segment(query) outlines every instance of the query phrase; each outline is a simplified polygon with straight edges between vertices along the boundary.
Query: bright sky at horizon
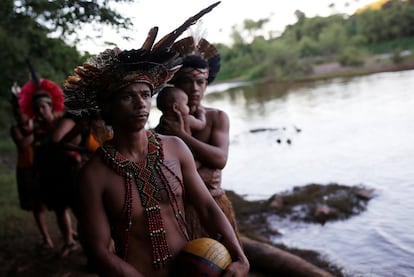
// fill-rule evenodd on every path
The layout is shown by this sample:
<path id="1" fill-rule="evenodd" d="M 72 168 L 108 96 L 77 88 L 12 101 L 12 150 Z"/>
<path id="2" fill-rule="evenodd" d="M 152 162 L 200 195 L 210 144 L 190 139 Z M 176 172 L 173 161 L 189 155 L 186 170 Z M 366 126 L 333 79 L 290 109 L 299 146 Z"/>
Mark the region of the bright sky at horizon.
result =
<path id="1" fill-rule="evenodd" d="M 286 26 L 296 22 L 295 11 L 300 9 L 307 17 L 326 16 L 336 13 L 353 14 L 357 9 L 376 1 L 372 0 L 292 0 L 288 1 L 266 0 L 243 1 L 239 0 L 222 0 L 218 6 L 200 20 L 199 28 L 203 31 L 203 37 L 213 43 L 231 44 L 230 34 L 234 25 L 241 29 L 244 19 L 250 19 L 255 21 L 267 18 L 271 20 L 266 24 L 266 35 L 270 32 L 276 35 L 284 30 Z M 91 26 L 86 25 L 80 32 L 92 36 L 100 35 L 102 38 L 90 40 L 83 40 L 77 44 L 77 48 L 82 51 L 88 51 L 95 55 L 109 47 L 106 42 L 112 43 L 123 49 L 140 48 L 150 28 L 157 25 L 159 29 L 157 40 L 177 27 L 190 17 L 202 9 L 216 2 L 215 0 L 177 0 L 173 1 L 153 0 L 138 0 L 131 4 L 115 4 L 116 9 L 125 16 L 130 17 L 134 25 L 131 31 L 122 30 L 118 33 L 107 26 L 101 33 L 94 32 Z M 129 42 L 124 37 L 132 38 Z M 183 36 L 191 34 L 187 32 Z"/>

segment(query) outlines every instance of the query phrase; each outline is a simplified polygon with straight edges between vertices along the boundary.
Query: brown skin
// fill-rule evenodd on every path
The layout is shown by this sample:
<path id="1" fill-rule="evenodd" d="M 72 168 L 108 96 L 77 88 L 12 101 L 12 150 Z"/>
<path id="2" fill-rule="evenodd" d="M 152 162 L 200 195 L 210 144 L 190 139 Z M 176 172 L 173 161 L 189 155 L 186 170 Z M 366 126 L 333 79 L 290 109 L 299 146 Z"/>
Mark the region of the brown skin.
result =
<path id="1" fill-rule="evenodd" d="M 33 141 L 33 120 L 31 119 L 18 108 L 15 108 L 14 114 L 16 119 L 17 124 L 13 126 L 10 130 L 10 134 L 14 142 L 18 148 L 23 148 L 31 145 Z"/>
<path id="2" fill-rule="evenodd" d="M 200 162 L 205 167 L 223 169 L 227 162 L 229 146 L 229 119 L 227 114 L 220 110 L 202 106 L 201 101 L 204 95 L 207 85 L 207 80 L 203 78 L 187 76 L 181 78 L 179 83 L 174 84 L 187 93 L 189 100 L 188 104 L 190 107 L 191 114 L 195 114 L 201 108 L 205 108 L 206 118 L 206 124 L 205 128 L 199 131 L 195 131 L 191 134 L 186 133 L 181 115 L 177 112 L 178 121 L 174 121 L 166 119 L 162 123 L 163 128 L 167 131 L 168 134 L 175 135 L 179 137 L 188 145 L 196 160 Z"/>
<path id="3" fill-rule="evenodd" d="M 80 134 L 75 135 L 74 137 L 69 140 L 69 142 L 65 141 L 63 141 L 66 136 L 77 126 L 76 122 L 73 119 L 69 118 L 61 118 L 58 123 L 52 135 L 52 141 L 57 144 L 58 144 L 67 151 L 66 152 L 67 155 L 72 156 L 80 163 L 81 161 L 81 156 L 79 155 L 74 155 L 78 149 L 76 146 L 80 144 L 81 140 L 81 138 Z M 70 145 L 67 148 L 66 145 Z"/>
<path id="4" fill-rule="evenodd" d="M 162 98 L 156 101 L 165 101 L 164 106 L 162 112 L 162 120 L 168 119 L 173 121 L 177 121 L 177 114 L 180 114 L 183 121 L 185 131 L 190 134 L 195 131 L 203 129 L 206 125 L 205 110 L 201 107 L 196 111 L 198 112 L 190 115 L 190 108 L 188 105 L 188 97 L 186 93 L 182 90 L 176 87 L 166 87 L 162 93 L 167 93 L 170 95 Z M 165 132 L 158 126 L 154 129 L 161 133 Z"/>
<path id="5" fill-rule="evenodd" d="M 151 244 L 143 209 L 135 186 L 133 186 L 133 200 L 132 225 L 129 235 L 128 256 L 125 262 L 109 250 L 107 246 L 111 239 L 111 231 L 110 226 L 114 226 L 114 236 L 119 236 L 122 211 L 124 204 L 125 191 L 123 178 L 103 163 L 99 157 L 94 156 L 84 167 L 80 177 L 79 207 L 83 211 L 80 221 L 86 252 L 102 276 L 169 276 L 170 267 L 158 271 L 154 270 L 152 264 Z M 183 141 L 175 137 L 160 135 L 164 151 L 165 162 L 183 182 L 186 195 L 195 206 L 199 214 L 200 218 L 211 234 L 222 234 L 224 244 L 231 254 L 234 262 L 230 265 L 224 276 L 248 276 L 249 264 L 238 242 L 235 234 L 230 224 L 205 187 L 200 177 L 197 173 L 194 160 L 190 151 Z M 129 86 L 118 92 L 111 100 L 106 108 L 112 115 L 112 123 L 114 130 L 114 137 L 112 142 L 116 149 L 126 158 L 133 161 L 138 161 L 146 158 L 148 143 L 145 127 L 149 114 L 151 103 L 151 92 L 147 84 L 137 83 Z M 166 191 L 162 189 L 161 212 L 171 253 L 175 256 L 182 248 L 186 244 L 187 240 L 181 231 L 173 213 L 169 200 L 165 195 Z M 179 205 L 183 211 L 183 191 L 178 182 L 174 181 L 169 183 L 176 196 Z"/>

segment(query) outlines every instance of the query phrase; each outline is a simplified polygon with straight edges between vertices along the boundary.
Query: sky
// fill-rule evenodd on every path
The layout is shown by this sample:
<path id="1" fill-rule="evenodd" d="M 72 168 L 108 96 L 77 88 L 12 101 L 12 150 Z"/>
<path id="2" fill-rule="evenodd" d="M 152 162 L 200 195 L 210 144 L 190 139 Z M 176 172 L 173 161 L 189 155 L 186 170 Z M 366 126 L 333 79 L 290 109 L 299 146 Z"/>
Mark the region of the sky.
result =
<path id="1" fill-rule="evenodd" d="M 256 21 L 262 19 L 271 19 L 265 26 L 268 30 L 262 35 L 266 35 L 271 31 L 275 34 L 281 33 L 287 25 L 296 23 L 295 10 L 301 10 L 307 17 L 322 16 L 328 16 L 334 13 L 352 14 L 355 10 L 376 1 L 372 0 L 288 0 L 284 1 L 278 0 L 222 0 L 220 4 L 209 13 L 205 15 L 191 31 L 201 30 L 204 38 L 213 43 L 224 43 L 230 45 L 231 41 L 230 35 L 233 27 L 241 29 L 244 20 L 248 19 Z M 157 40 L 180 25 L 187 19 L 204 8 L 216 2 L 215 0 L 176 0 L 172 1 L 166 0 L 137 0 L 133 3 L 115 4 L 111 5 L 124 16 L 130 17 L 134 25 L 130 31 L 122 30 L 118 33 L 113 29 L 106 27 L 100 33 L 93 31 L 92 25 L 85 25 L 79 33 L 94 36 L 99 35 L 103 38 L 82 41 L 76 45 L 80 51 L 87 51 L 93 54 L 97 54 L 111 47 L 104 43 L 109 41 L 122 49 L 140 48 L 150 28 L 157 25 L 159 29 Z M 191 34 L 190 31 L 183 34 L 183 37 Z M 130 36 L 131 40 L 123 39 Z"/>

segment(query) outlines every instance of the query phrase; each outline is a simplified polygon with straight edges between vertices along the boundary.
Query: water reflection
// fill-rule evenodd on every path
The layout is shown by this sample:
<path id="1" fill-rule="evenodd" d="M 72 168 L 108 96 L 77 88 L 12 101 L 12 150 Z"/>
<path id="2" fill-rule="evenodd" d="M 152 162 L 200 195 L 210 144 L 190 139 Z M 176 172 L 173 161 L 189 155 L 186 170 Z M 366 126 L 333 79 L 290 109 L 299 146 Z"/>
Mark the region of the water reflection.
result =
<path id="1" fill-rule="evenodd" d="M 282 232 L 284 236 L 273 238 L 291 246 L 317 250 L 339 265 L 344 267 L 351 276 L 414 276 L 412 260 L 414 253 L 414 223 L 412 219 L 414 208 L 414 111 L 414 70 L 308 83 L 275 85 L 269 84 L 256 85 L 250 84 L 234 87 L 230 85 L 228 90 L 220 92 L 213 89 L 205 96 L 205 105 L 219 108 L 227 112 L 230 118 L 230 147 L 229 160 L 223 173 L 223 184 L 226 189 L 231 189 L 251 199 L 266 198 L 275 193 L 313 182 L 324 184 L 335 182 L 347 185 L 363 184 L 376 189 L 377 197 L 370 201 L 367 211 L 358 216 L 342 222 L 328 223 L 324 225 L 291 224 L 275 221 L 273 226 Z M 153 107 L 149 126 L 157 124 L 160 113 Z M 302 129 L 297 133 L 296 128 Z"/>
<path id="2" fill-rule="evenodd" d="M 321 251 L 355 275 L 370 276 L 409 276 L 414 274 L 414 267 L 411 263 L 414 252 L 414 223 L 411 219 L 414 209 L 414 142 L 414 95 L 412 89 L 414 85 L 414 71 L 407 71 L 308 83 L 279 85 L 265 84 L 256 86 L 252 84 L 233 88 L 221 93 L 213 93 L 206 96 L 207 105 L 221 108 L 229 114 L 231 122 L 231 142 L 229 160 L 224 172 L 223 183 L 225 187 L 251 198 L 266 198 L 274 193 L 312 182 L 321 183 L 337 182 L 347 185 L 363 184 L 377 189 L 377 197 L 370 202 L 367 212 L 355 218 L 343 222 L 329 223 L 324 226 L 314 225 L 287 225 L 274 221 L 275 228 L 281 228 L 285 236 L 274 238 L 295 247 L 303 247 Z M 295 128 L 301 128 L 301 132 L 295 134 Z M 289 139 L 291 143 L 277 143 Z M 258 133 L 251 130 L 263 130 Z"/>

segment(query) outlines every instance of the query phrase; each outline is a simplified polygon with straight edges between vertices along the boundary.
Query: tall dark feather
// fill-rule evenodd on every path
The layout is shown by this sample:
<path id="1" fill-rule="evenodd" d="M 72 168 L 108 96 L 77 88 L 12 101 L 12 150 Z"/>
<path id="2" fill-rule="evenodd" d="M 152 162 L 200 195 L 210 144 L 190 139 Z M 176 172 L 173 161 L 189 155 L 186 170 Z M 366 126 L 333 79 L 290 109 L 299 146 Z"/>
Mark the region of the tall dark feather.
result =
<path id="1" fill-rule="evenodd" d="M 36 88 L 38 88 L 40 86 L 40 82 L 39 78 L 34 69 L 29 59 L 26 60 L 27 63 L 31 74 L 32 80 L 34 83 Z"/>
<path id="2" fill-rule="evenodd" d="M 146 39 L 143 44 L 141 48 L 146 50 L 150 51 L 155 41 L 156 37 L 158 33 L 158 27 L 155 27 L 151 28 L 148 34 Z"/>
<path id="3" fill-rule="evenodd" d="M 153 53 L 160 52 L 158 51 L 163 51 L 163 49 L 169 49 L 177 38 L 186 30 L 192 25 L 196 23 L 201 17 L 208 13 L 214 8 L 222 2 L 220 1 L 217 2 L 202 10 L 195 15 L 186 20 L 184 23 L 172 32 L 163 37 L 163 38 L 154 45 L 153 49 Z"/>

